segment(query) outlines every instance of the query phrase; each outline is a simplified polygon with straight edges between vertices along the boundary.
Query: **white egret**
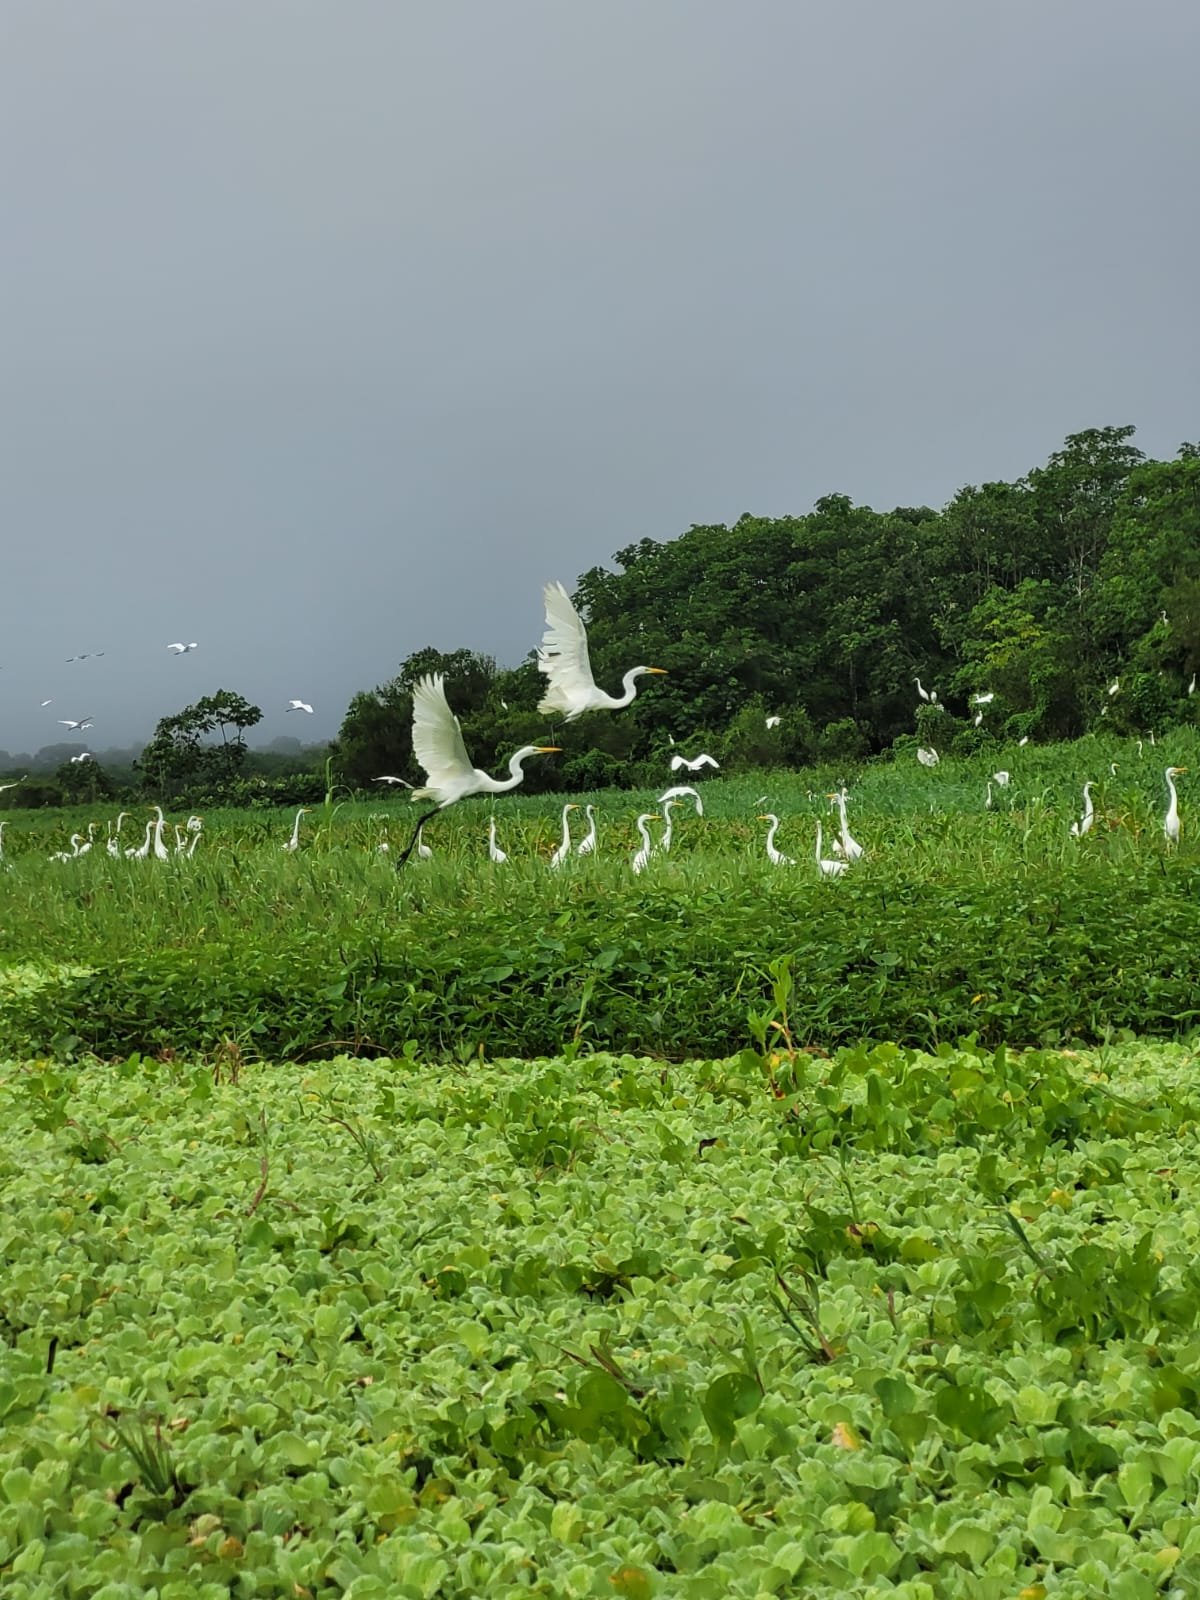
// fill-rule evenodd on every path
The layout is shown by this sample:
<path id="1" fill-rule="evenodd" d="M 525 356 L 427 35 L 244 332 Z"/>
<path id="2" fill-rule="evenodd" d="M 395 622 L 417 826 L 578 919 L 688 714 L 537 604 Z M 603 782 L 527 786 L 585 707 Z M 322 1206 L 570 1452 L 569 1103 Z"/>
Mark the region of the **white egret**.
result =
<path id="1" fill-rule="evenodd" d="M 90 716 L 80 720 L 62 719 L 55 719 L 69 731 L 83 731 L 89 728 L 93 725 L 93 718 Z"/>
<path id="2" fill-rule="evenodd" d="M 672 809 L 679 804 L 679 800 L 672 798 L 663 803 L 661 814 L 664 821 L 664 829 L 660 838 L 658 848 L 661 853 L 669 853 L 673 835 L 673 826 Z"/>
<path id="3" fill-rule="evenodd" d="M 779 817 L 774 814 L 760 814 L 757 820 L 764 820 L 769 823 L 765 846 L 767 856 L 772 865 L 779 866 L 788 866 L 795 865 L 794 859 L 777 849 L 774 842 L 776 833 L 780 825 Z"/>
<path id="4" fill-rule="evenodd" d="M 585 812 L 589 825 L 587 832 L 576 847 L 576 855 L 583 856 L 595 853 L 597 846 L 597 824 L 594 805 L 588 803 L 585 808 Z"/>
<path id="5" fill-rule="evenodd" d="M 291 699 L 288 705 L 285 709 L 285 713 L 295 711 L 301 711 L 309 714 L 313 714 L 313 709 L 312 705 L 301 700 L 295 699 Z"/>
<path id="6" fill-rule="evenodd" d="M 983 718 L 983 712 L 978 710 L 973 720 L 974 726 L 978 727 L 982 724 Z"/>
<path id="7" fill-rule="evenodd" d="M 1029 736 L 1025 734 L 1018 742 L 1018 747 L 1021 748 L 1025 747 L 1029 741 Z"/>
<path id="8" fill-rule="evenodd" d="M 128 847 L 125 851 L 126 858 L 145 859 L 149 854 L 151 846 L 154 824 L 152 820 L 147 822 L 143 844 L 139 847 Z"/>
<path id="9" fill-rule="evenodd" d="M 769 730 L 776 728 L 781 724 L 782 718 L 778 714 L 766 717 L 765 722 L 766 728 Z"/>
<path id="10" fill-rule="evenodd" d="M 971 696 L 970 703 L 976 706 L 983 706 L 989 704 L 994 700 L 995 696 L 994 692 L 989 692 L 985 693 L 978 693 Z"/>
<path id="11" fill-rule="evenodd" d="M 1194 695 L 1197 685 L 1197 673 L 1193 672 L 1187 691 L 1188 696 Z"/>
<path id="12" fill-rule="evenodd" d="M 989 810 L 993 809 L 992 782 L 989 778 L 986 784 L 985 809 Z"/>
<path id="13" fill-rule="evenodd" d="M 562 583 L 552 582 L 544 586 L 546 629 L 538 654 L 537 669 L 549 679 L 549 686 L 538 706 L 539 713 L 563 713 L 566 721 L 573 721 L 590 709 L 617 709 L 629 705 L 636 696 L 636 679 L 645 674 L 664 675 L 665 669 L 649 666 L 637 666 L 626 672 L 622 680 L 623 695 L 613 697 L 597 687 L 590 665 L 586 629 Z"/>
<path id="14" fill-rule="evenodd" d="M 1094 820 L 1094 809 L 1091 794 L 1094 782 L 1088 781 L 1083 788 L 1083 802 L 1084 808 L 1082 817 L 1071 826 L 1070 832 L 1072 836 L 1081 837 L 1088 833 L 1092 828 Z"/>
<path id="15" fill-rule="evenodd" d="M 182 827 L 177 822 L 173 826 L 175 837 L 175 854 L 181 854 L 186 844 L 186 836 Z"/>
<path id="16" fill-rule="evenodd" d="M 298 849 L 301 818 L 311 810 L 307 807 L 301 807 L 297 811 L 292 832 L 290 838 L 283 844 L 282 849 L 287 852 L 294 852 Z"/>
<path id="17" fill-rule="evenodd" d="M 44 708 L 53 703 L 53 698 L 48 698 L 40 702 L 40 708 Z"/>
<path id="18" fill-rule="evenodd" d="M 191 839 L 186 852 L 186 859 L 191 859 L 195 852 L 201 836 L 201 829 L 197 828 L 191 831 Z"/>
<path id="19" fill-rule="evenodd" d="M 822 826 L 819 818 L 816 827 L 816 837 L 815 858 L 821 875 L 827 877 L 834 877 L 843 874 L 847 871 L 848 863 L 845 861 L 827 858 L 822 859 Z"/>
<path id="20" fill-rule="evenodd" d="M 80 855 L 83 844 L 83 836 L 75 832 L 70 838 L 71 852 L 63 851 L 54 853 L 48 858 L 52 861 L 66 861 L 71 860 Z"/>
<path id="21" fill-rule="evenodd" d="M 921 699 L 926 702 L 930 702 L 931 696 L 922 686 L 919 676 L 915 680 L 917 691 Z"/>
<path id="22" fill-rule="evenodd" d="M 1108 687 L 1107 692 L 1110 698 L 1116 695 L 1120 690 L 1120 680 L 1117 676 Z"/>
<path id="23" fill-rule="evenodd" d="M 185 654 L 195 650 L 199 645 L 195 642 L 188 643 L 178 642 L 173 642 L 166 647 L 177 656 Z"/>
<path id="24" fill-rule="evenodd" d="M 931 768 L 937 765 L 940 759 L 936 750 L 929 748 L 919 747 L 917 751 L 917 759 L 923 766 Z"/>
<path id="25" fill-rule="evenodd" d="M 82 843 L 79 849 L 76 853 L 82 855 L 91 851 L 94 842 L 93 837 L 95 832 L 99 825 L 97 822 L 90 822 L 87 826 L 88 828 L 86 841 Z"/>
<path id="26" fill-rule="evenodd" d="M 169 854 L 163 838 L 163 832 L 165 824 L 164 815 L 161 806 L 155 806 L 151 809 L 157 814 L 153 832 L 153 851 L 156 859 L 165 861 L 169 859 Z"/>
<path id="27" fill-rule="evenodd" d="M 419 860 L 432 860 L 434 851 L 423 842 L 423 824 L 418 826 L 415 843 L 415 852 Z"/>
<path id="28" fill-rule="evenodd" d="M 569 815 L 571 811 L 578 808 L 576 803 L 569 802 L 562 807 L 561 822 L 562 833 L 560 842 L 549 861 L 549 865 L 553 868 L 558 868 L 571 852 L 570 822 Z"/>
<path id="29" fill-rule="evenodd" d="M 70 764 L 79 764 L 95 759 L 92 753 L 85 751 L 69 758 Z"/>
<path id="30" fill-rule="evenodd" d="M 389 775 L 384 775 L 374 778 L 372 781 L 392 786 L 399 785 L 411 790 L 416 786 L 397 776 Z"/>
<path id="31" fill-rule="evenodd" d="M 118 858 L 120 854 L 119 840 L 121 827 L 128 813 L 121 812 L 116 821 L 115 833 L 111 821 L 108 826 L 108 838 L 106 848 L 110 857 Z"/>
<path id="32" fill-rule="evenodd" d="M 509 778 L 499 780 L 472 766 L 463 741 L 460 724 L 447 704 L 442 673 L 423 676 L 413 688 L 412 750 L 429 780 L 426 786 L 412 791 L 411 801 L 434 800 L 438 803 L 420 818 L 408 847 L 396 860 L 397 870 L 404 865 L 413 851 L 420 828 L 440 810 L 474 793 L 501 793 L 515 788 L 524 779 L 523 762 L 533 755 L 556 752 L 560 747 L 533 745 L 521 747 L 509 760 Z"/>
<path id="33" fill-rule="evenodd" d="M 19 780 L 14 780 L 0 785 L 0 793 L 10 789 L 15 788 L 27 780 L 28 775 L 24 775 L 26 776 Z"/>
<path id="34" fill-rule="evenodd" d="M 686 785 L 676 785 L 669 788 L 661 795 L 657 799 L 656 803 L 662 804 L 668 800 L 679 798 L 690 798 L 693 802 L 697 816 L 703 816 L 703 803 L 699 792 L 693 787 Z"/>
<path id="35" fill-rule="evenodd" d="M 671 771 L 686 770 L 693 773 L 708 767 L 714 770 L 719 770 L 719 763 L 710 755 L 703 753 L 691 760 L 677 754 L 672 758 L 670 764 Z"/>
<path id="36" fill-rule="evenodd" d="M 992 778 L 996 785 L 1000 787 L 1008 787 L 1011 781 L 1011 774 L 1008 770 L 1002 769 L 993 773 Z"/>
<path id="37" fill-rule="evenodd" d="M 856 861 L 865 854 L 864 848 L 850 835 L 847 818 L 847 793 L 844 788 L 827 797 L 837 802 L 840 821 L 840 849 L 848 861 Z"/>
<path id="38" fill-rule="evenodd" d="M 489 857 L 493 863 L 502 864 L 508 860 L 507 853 L 499 847 L 496 838 L 496 828 L 495 817 L 490 817 L 489 822 L 489 830 L 488 845 Z"/>
<path id="39" fill-rule="evenodd" d="M 1168 766 L 1164 773 L 1169 796 L 1169 805 L 1163 821 L 1164 836 L 1170 845 L 1178 845 L 1180 837 L 1180 821 L 1177 792 L 1173 779 L 1187 771 L 1186 767 Z"/>
<path id="40" fill-rule="evenodd" d="M 659 814 L 642 814 L 636 820 L 636 826 L 642 840 L 642 846 L 632 859 L 632 871 L 636 874 L 640 874 L 648 863 L 653 850 L 647 826 L 649 822 L 659 819 Z"/>

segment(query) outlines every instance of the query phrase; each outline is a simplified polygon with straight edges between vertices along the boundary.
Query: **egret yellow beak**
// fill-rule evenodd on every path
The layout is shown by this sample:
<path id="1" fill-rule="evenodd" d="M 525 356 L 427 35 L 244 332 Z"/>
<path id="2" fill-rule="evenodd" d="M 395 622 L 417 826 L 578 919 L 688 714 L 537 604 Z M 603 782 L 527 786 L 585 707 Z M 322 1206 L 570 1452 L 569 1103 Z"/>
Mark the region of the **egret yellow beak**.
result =
<path id="1" fill-rule="evenodd" d="M 768 816 L 765 814 L 759 814 L 755 820 L 769 820 Z"/>
<path id="2" fill-rule="evenodd" d="M 659 675 L 667 675 L 668 669 L 663 669 L 651 666 L 645 669 L 648 673 Z"/>
<path id="3" fill-rule="evenodd" d="M 560 753 L 562 747 L 536 747 L 536 753 Z"/>

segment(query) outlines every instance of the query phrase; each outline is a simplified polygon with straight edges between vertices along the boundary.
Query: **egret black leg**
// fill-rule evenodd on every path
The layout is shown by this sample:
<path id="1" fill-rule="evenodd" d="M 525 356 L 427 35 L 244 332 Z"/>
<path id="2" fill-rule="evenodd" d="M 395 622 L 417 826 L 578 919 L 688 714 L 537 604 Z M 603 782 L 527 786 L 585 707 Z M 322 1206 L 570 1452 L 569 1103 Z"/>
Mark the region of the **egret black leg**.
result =
<path id="1" fill-rule="evenodd" d="M 416 846 L 420 832 L 424 825 L 438 814 L 442 808 L 439 806 L 421 816 L 418 821 L 408 844 L 404 851 L 395 860 L 395 870 L 399 871 L 407 862 Z"/>

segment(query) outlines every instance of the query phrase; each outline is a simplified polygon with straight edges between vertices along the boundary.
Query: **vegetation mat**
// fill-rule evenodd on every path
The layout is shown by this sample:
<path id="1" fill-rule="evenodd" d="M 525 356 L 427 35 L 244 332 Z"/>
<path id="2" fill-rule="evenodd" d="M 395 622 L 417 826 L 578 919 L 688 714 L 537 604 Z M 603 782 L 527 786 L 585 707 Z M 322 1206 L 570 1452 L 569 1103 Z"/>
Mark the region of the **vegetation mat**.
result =
<path id="1" fill-rule="evenodd" d="M 677 1066 L 616 1055 L 434 1068 L 390 1060 L 247 1068 L 231 1048 L 219 1069 L 138 1059 L 74 1069 L 39 1060 L 0 1069 L 0 1589 L 8 1600 L 346 1596 L 356 1600 L 563 1597 L 891 1596 L 907 1600 L 1191 1596 L 1200 1588 L 1200 1175 L 1195 1054 L 1180 1046 L 1124 1047 L 1087 1056 L 949 1050 L 923 1056 L 887 1045 L 826 1057 L 787 1050 Z"/>

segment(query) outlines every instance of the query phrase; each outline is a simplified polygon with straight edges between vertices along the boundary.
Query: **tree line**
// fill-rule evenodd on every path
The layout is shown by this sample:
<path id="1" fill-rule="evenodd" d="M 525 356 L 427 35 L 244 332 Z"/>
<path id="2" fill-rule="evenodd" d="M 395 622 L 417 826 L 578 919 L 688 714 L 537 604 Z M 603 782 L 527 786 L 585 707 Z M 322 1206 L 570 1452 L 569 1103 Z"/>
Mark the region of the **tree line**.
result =
<path id="1" fill-rule="evenodd" d="M 669 669 L 618 716 L 593 716 L 554 732 L 564 755 L 531 771 L 525 787 L 577 790 L 658 779 L 671 753 L 708 751 L 730 769 L 859 759 L 920 737 L 944 751 L 967 753 L 995 740 L 1072 738 L 1092 729 L 1146 734 L 1195 717 L 1200 702 L 1200 444 L 1184 443 L 1173 460 L 1149 460 L 1133 443 L 1133 426 L 1072 433 L 1048 461 L 1017 480 L 963 487 L 940 512 L 923 506 L 880 512 L 828 494 L 806 515 L 697 526 L 671 540 L 642 539 L 581 576 L 573 596 L 587 624 L 596 680 L 613 687 L 628 666 L 644 662 Z M 411 746 L 411 686 L 426 671 L 443 671 L 473 759 L 485 767 L 516 745 L 547 736 L 547 720 L 534 710 L 542 689 L 534 654 L 512 669 L 466 647 L 447 653 L 424 647 L 406 658 L 393 679 L 353 698 L 333 747 L 334 763 L 349 784 L 365 787 L 384 772 L 419 782 Z M 938 701 L 918 698 L 917 676 Z M 995 696 L 976 710 L 973 695 Z"/>
<path id="2" fill-rule="evenodd" d="M 491 769 L 519 744 L 543 740 L 563 746 L 562 756 L 529 769 L 526 790 L 575 790 L 660 781 L 672 753 L 709 752 L 727 769 L 858 760 L 920 739 L 944 752 L 968 753 L 997 740 L 1074 738 L 1092 729 L 1145 735 L 1197 717 L 1200 700 L 1200 444 L 1184 443 L 1173 460 L 1150 460 L 1134 445 L 1132 425 L 1072 433 L 1045 463 L 1016 480 L 963 487 L 940 512 L 923 506 L 880 512 L 828 494 L 808 514 L 693 527 L 675 539 L 641 539 L 580 576 L 573 596 L 587 624 L 593 669 L 600 684 L 614 687 L 627 667 L 640 663 L 667 668 L 620 716 L 592 715 L 555 729 L 535 708 L 544 688 L 534 653 L 512 668 L 470 648 L 413 651 L 389 681 L 354 695 L 331 749 L 265 769 L 261 752 L 247 752 L 244 735 L 263 713 L 226 689 L 162 720 L 122 783 L 92 762 L 67 762 L 44 783 L 43 803 L 132 796 L 190 803 L 265 804 L 314 801 L 337 786 L 368 791 L 383 773 L 420 783 L 411 743 L 411 688 L 425 672 L 442 671 L 474 761 Z M 31 786 L 0 802 L 38 804 Z M 918 698 L 917 676 L 937 702 Z"/>

